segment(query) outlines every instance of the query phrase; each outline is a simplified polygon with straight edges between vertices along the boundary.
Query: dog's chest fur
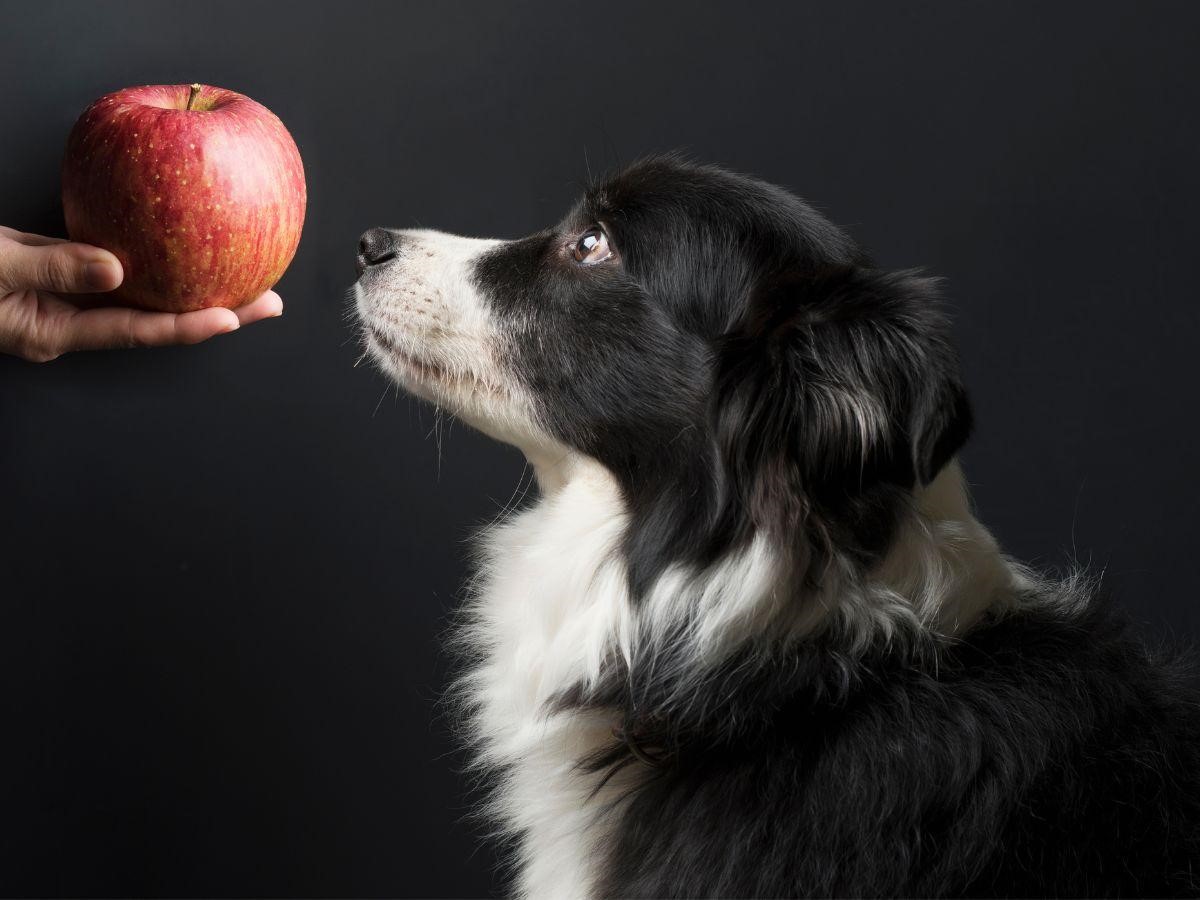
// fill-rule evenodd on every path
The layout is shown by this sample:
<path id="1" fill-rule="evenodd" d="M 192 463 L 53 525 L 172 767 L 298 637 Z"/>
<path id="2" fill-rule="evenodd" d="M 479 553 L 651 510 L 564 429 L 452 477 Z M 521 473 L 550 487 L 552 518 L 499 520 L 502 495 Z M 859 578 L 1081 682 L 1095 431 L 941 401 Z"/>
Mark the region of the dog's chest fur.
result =
<path id="1" fill-rule="evenodd" d="M 629 664 L 648 624 L 636 621 L 620 544 L 628 523 L 620 492 L 611 476 L 597 464 L 577 463 L 531 508 L 492 528 L 483 538 L 479 571 L 458 637 L 470 665 L 459 687 L 479 766 L 496 784 L 487 812 L 514 843 L 518 893 L 529 898 L 587 896 L 614 836 L 618 797 L 636 789 L 649 770 L 638 762 L 625 767 L 601 787 L 604 775 L 584 770 L 580 763 L 613 746 L 620 713 L 557 708 L 554 701 L 570 690 L 595 686 L 614 658 Z M 958 467 L 953 465 L 920 497 L 920 509 L 897 544 L 897 557 L 880 568 L 887 578 L 839 589 L 839 603 L 811 603 L 810 607 L 851 616 L 842 631 L 895 630 L 900 626 L 879 621 L 890 612 L 899 622 L 926 616 L 967 622 L 1009 588 L 1013 575 L 996 553 L 991 537 L 970 517 Z M 685 596 L 704 614 L 702 625 L 716 636 L 786 630 L 798 636 L 819 625 L 811 610 L 796 612 L 775 602 L 770 561 L 752 548 L 705 571 L 691 594 L 686 580 L 670 576 L 637 607 L 650 623 L 667 626 Z"/>
<path id="2" fill-rule="evenodd" d="M 604 660 L 631 628 L 625 569 L 614 549 L 626 522 L 613 482 L 598 473 L 578 477 L 484 536 L 480 571 L 461 636 L 472 665 L 461 683 L 479 765 L 497 779 L 489 811 L 516 843 L 517 891 L 522 897 L 586 897 L 607 829 L 603 811 L 638 772 L 628 770 L 597 791 L 601 776 L 581 771 L 579 762 L 614 741 L 615 715 L 549 710 L 552 699 L 565 690 L 597 678 Z"/>

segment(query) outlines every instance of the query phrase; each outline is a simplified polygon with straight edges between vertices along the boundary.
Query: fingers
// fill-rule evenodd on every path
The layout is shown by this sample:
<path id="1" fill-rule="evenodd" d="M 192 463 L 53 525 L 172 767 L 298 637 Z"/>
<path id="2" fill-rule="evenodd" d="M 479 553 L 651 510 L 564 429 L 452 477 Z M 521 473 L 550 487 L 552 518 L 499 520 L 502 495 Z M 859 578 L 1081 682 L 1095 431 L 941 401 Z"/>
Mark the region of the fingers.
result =
<path id="1" fill-rule="evenodd" d="M 211 308 L 179 314 L 116 308 L 102 308 L 79 310 L 61 320 L 51 340 L 61 353 L 70 351 L 197 344 L 213 337 L 234 331 L 243 325 L 282 315 L 283 301 L 275 292 L 268 292 L 239 309 Z"/>
<path id="2" fill-rule="evenodd" d="M 21 232 L 5 226 L 0 226 L 0 236 L 6 237 L 11 240 L 29 246 L 41 246 L 64 243 L 68 243 L 65 239 Z"/>
<path id="3" fill-rule="evenodd" d="M 64 242 L 30 245 L 17 238 L 12 238 L 0 245 L 0 287 L 9 291 L 33 289 L 66 293 L 85 293 L 111 291 L 123 280 L 123 271 L 120 263 L 112 253 L 89 245 Z"/>
<path id="4" fill-rule="evenodd" d="M 281 316 L 283 312 L 283 302 L 280 296 L 272 291 L 267 291 L 252 302 L 234 310 L 241 325 L 246 325 L 269 318 Z"/>
<path id="5" fill-rule="evenodd" d="M 72 351 L 195 344 L 217 335 L 237 330 L 240 324 L 236 315 L 228 309 L 214 308 L 179 314 L 116 308 L 99 308 L 80 311 L 62 321 L 57 342 L 64 352 Z"/>
<path id="6" fill-rule="evenodd" d="M 177 315 L 175 319 L 173 336 L 163 335 L 163 340 L 158 340 L 159 334 L 149 332 L 149 324 L 146 332 L 139 336 L 131 346 L 163 346 L 171 344 L 189 345 L 199 343 L 221 334 L 229 333 L 238 329 L 241 324 L 236 314 L 231 310 L 223 308 L 210 308 Z M 147 316 L 155 316 L 160 314 L 146 313 Z"/>

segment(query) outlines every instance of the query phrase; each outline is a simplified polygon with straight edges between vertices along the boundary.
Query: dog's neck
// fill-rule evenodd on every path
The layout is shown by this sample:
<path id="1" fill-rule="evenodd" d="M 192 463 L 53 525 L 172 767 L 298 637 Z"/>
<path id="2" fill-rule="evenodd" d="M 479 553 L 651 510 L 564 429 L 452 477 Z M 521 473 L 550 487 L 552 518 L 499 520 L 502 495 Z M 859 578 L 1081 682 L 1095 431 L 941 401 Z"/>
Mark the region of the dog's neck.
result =
<path id="1" fill-rule="evenodd" d="M 1001 552 L 993 536 L 973 515 L 969 493 L 958 460 L 951 461 L 930 484 L 915 489 L 910 513 L 903 518 L 892 546 L 879 564 L 856 578 L 853 586 L 841 582 L 819 601 L 837 606 L 839 593 L 854 590 L 866 604 L 908 609 L 919 624 L 949 638 L 964 634 L 988 612 L 1000 612 L 1013 604 L 1019 593 L 1022 575 Z M 543 498 L 548 500 L 567 490 L 604 498 L 610 508 L 621 508 L 620 490 L 613 476 L 600 464 L 583 455 L 555 447 L 527 454 Z"/>
<path id="2" fill-rule="evenodd" d="M 548 497 L 556 494 L 569 484 L 581 479 L 598 483 L 611 482 L 611 488 L 616 491 L 616 485 L 611 476 L 601 465 L 588 457 L 559 445 L 540 445 L 533 447 L 521 447 L 522 451 L 532 468 L 541 496 Z"/>
<path id="3" fill-rule="evenodd" d="M 1015 601 L 1020 577 L 989 532 L 973 515 L 968 488 L 957 459 L 950 461 L 932 482 L 914 491 L 912 513 L 905 519 L 887 556 L 868 575 L 869 580 L 902 597 L 916 611 L 921 621 L 941 634 L 952 637 L 963 634 L 987 612 L 1000 612 Z"/>

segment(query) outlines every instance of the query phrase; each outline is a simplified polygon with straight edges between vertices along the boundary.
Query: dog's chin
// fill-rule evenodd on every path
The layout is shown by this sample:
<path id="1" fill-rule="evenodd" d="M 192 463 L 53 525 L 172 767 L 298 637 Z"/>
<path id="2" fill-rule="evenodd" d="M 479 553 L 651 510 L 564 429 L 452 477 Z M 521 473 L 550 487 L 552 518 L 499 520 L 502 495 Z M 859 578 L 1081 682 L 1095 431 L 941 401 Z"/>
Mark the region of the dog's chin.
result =
<path id="1" fill-rule="evenodd" d="M 410 347 L 389 334 L 387 330 L 366 320 L 363 325 L 365 347 L 380 369 L 408 393 L 445 410 L 486 435 L 522 449 L 545 444 L 547 440 L 536 427 L 530 425 L 530 419 L 518 395 L 502 385 L 471 372 L 441 363 L 430 352 L 423 352 L 420 346 Z"/>
<path id="2" fill-rule="evenodd" d="M 453 389 L 461 379 L 452 378 L 444 367 L 428 359 L 402 349 L 386 332 L 368 323 L 364 329 L 366 349 L 381 368 L 408 392 L 428 401 L 443 405 L 453 405 Z"/>

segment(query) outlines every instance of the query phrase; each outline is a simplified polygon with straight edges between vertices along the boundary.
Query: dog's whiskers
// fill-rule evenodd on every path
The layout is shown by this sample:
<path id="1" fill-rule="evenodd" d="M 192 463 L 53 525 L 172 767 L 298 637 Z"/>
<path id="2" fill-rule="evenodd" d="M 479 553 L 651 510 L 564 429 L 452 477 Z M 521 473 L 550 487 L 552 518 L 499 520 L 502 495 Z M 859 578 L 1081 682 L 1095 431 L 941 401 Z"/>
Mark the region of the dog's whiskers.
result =
<path id="1" fill-rule="evenodd" d="M 375 418 L 378 413 L 385 398 L 388 392 L 393 386 L 389 384 L 385 388 L 373 410 L 372 418 Z"/>

